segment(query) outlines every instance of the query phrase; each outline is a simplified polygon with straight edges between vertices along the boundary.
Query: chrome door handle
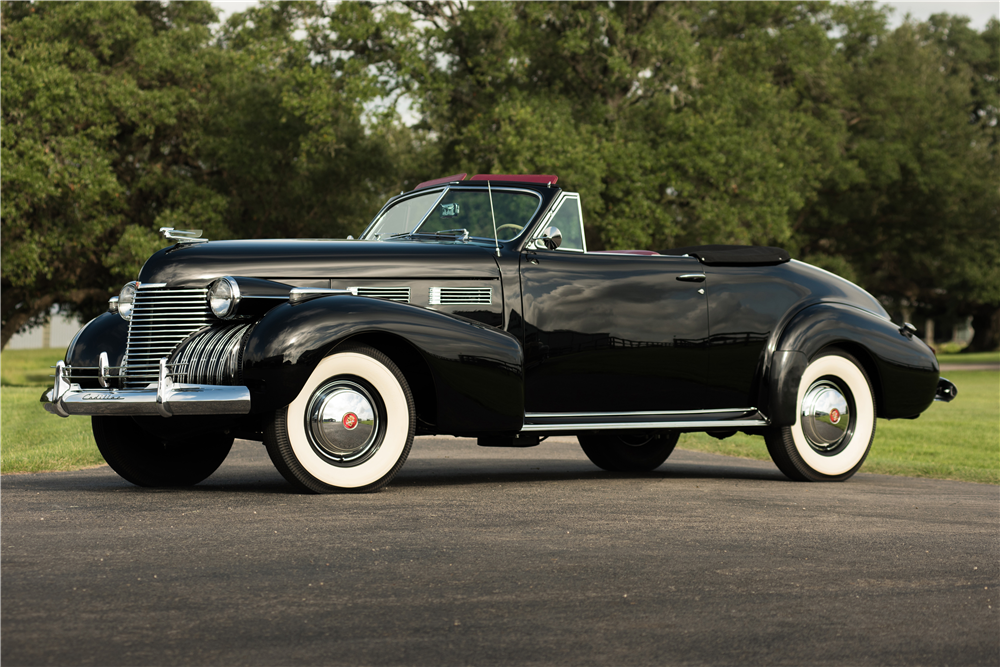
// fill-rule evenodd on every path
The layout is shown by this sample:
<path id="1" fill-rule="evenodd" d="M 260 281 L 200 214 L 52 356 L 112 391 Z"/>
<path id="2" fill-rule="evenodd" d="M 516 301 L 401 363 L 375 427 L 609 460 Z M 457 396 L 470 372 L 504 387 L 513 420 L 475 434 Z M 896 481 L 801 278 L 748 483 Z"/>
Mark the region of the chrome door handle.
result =
<path id="1" fill-rule="evenodd" d="M 683 274 L 676 277 L 677 281 L 692 282 L 704 282 L 706 278 L 706 274 Z"/>

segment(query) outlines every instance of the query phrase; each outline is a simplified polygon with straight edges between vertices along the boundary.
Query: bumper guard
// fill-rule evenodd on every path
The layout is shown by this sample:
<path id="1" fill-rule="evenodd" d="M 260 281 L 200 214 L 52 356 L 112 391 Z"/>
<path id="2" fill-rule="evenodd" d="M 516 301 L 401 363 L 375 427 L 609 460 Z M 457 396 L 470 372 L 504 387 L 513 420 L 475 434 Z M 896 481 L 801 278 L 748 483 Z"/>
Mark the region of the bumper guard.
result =
<path id="1" fill-rule="evenodd" d="M 166 417 L 188 415 L 232 414 L 247 414 L 251 408 L 250 393 L 247 387 L 174 383 L 167 370 L 166 357 L 159 360 L 159 376 L 156 384 L 150 383 L 145 389 L 84 389 L 68 380 L 64 361 L 57 362 L 54 387 L 43 394 L 40 400 L 48 412 L 63 417 L 74 415 L 153 416 Z"/>
<path id="2" fill-rule="evenodd" d="M 951 402 L 957 395 L 957 387 L 950 381 L 944 378 L 939 378 L 938 384 L 934 401 Z"/>

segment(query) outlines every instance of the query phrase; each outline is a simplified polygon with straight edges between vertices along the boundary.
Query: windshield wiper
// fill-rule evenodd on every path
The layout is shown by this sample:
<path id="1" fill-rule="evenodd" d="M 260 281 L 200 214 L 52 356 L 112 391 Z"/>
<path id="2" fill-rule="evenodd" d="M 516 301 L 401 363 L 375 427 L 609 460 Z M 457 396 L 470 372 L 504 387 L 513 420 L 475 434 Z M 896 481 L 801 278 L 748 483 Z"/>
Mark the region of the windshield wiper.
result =
<path id="1" fill-rule="evenodd" d="M 467 241 L 470 235 L 467 229 L 462 228 L 460 229 L 441 230 L 436 232 L 426 232 L 416 231 L 410 236 L 427 236 L 435 238 L 451 238 L 463 241 Z"/>

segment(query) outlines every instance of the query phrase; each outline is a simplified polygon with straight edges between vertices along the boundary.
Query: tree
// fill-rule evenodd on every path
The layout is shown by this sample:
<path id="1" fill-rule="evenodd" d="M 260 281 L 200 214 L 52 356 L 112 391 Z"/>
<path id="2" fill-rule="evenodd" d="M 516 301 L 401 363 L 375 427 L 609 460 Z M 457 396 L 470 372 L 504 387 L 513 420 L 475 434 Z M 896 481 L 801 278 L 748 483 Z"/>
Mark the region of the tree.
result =
<path id="1" fill-rule="evenodd" d="M 145 257 L 158 246 L 151 229 L 200 167 L 193 152 L 204 111 L 201 104 L 206 86 L 206 59 L 214 11 L 208 3 L 68 3 L 34 4 L 4 2 L 3 7 L 2 262 L 2 345 L 24 325 L 45 317 L 53 303 L 92 313 L 122 283 L 121 276 L 134 276 Z M 211 197 L 188 192 L 188 208 L 211 205 Z"/>
<path id="2" fill-rule="evenodd" d="M 22 327 L 45 318 L 53 304 L 87 316 L 98 314 L 123 282 L 134 279 L 144 259 L 164 244 L 155 231 L 162 226 L 204 229 L 206 237 L 341 236 L 362 231 L 373 209 L 391 192 L 400 190 L 414 161 L 412 133 L 398 125 L 393 109 L 378 111 L 376 102 L 386 92 L 376 63 L 335 51 L 348 42 L 362 52 L 366 34 L 382 28 L 363 21 L 359 6 L 341 5 L 332 10 L 320 3 L 265 3 L 233 18 L 215 36 L 210 28 L 217 16 L 209 3 L 70 3 L 32 4 L 4 2 L 3 6 L 2 267 L 2 345 Z"/>
<path id="3" fill-rule="evenodd" d="M 439 142 L 443 171 L 558 173 L 567 187 L 588 192 L 585 207 L 590 243 L 595 247 L 663 247 L 701 242 L 788 243 L 793 219 L 832 170 L 838 168 L 839 149 L 846 137 L 845 123 L 838 111 L 842 58 L 828 32 L 845 11 L 819 3 L 494 3 L 476 4 L 412 2 L 403 3 L 430 26 L 421 34 L 424 70 L 414 70 L 419 107 Z"/>
<path id="4" fill-rule="evenodd" d="M 852 104 L 845 109 L 851 134 L 845 154 L 859 172 L 852 179 L 826 183 L 816 204 L 799 228 L 806 251 L 843 257 L 853 266 L 861 283 L 898 313 L 973 315 L 978 336 L 971 349 L 996 349 L 999 331 L 990 322 L 1000 307 L 1000 202 L 996 113 L 999 106 L 996 20 L 982 35 L 968 28 L 966 19 L 937 15 L 926 24 L 905 24 L 891 33 L 883 32 L 858 51 L 846 81 L 851 93 Z"/>

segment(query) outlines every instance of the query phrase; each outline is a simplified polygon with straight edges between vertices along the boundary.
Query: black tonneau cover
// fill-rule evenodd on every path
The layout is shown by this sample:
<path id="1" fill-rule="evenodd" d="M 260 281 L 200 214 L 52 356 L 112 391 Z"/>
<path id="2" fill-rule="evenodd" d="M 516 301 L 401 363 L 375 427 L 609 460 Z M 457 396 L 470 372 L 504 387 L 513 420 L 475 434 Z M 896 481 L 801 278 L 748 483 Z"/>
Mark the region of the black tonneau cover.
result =
<path id="1" fill-rule="evenodd" d="M 723 245 L 702 245 L 669 249 L 660 252 L 661 255 L 690 255 L 697 258 L 704 264 L 710 266 L 764 266 L 784 263 L 790 261 L 790 255 L 786 250 L 774 247 L 758 246 Z"/>

